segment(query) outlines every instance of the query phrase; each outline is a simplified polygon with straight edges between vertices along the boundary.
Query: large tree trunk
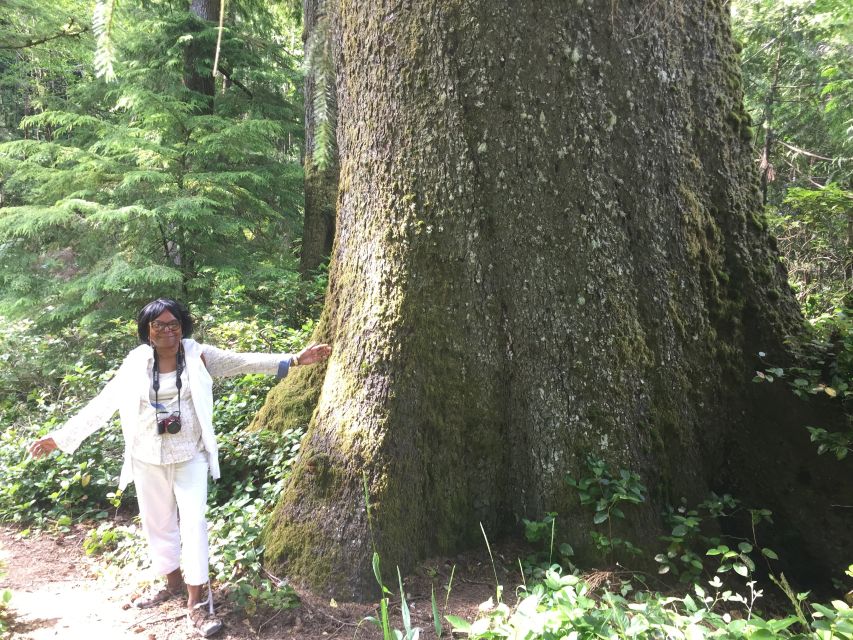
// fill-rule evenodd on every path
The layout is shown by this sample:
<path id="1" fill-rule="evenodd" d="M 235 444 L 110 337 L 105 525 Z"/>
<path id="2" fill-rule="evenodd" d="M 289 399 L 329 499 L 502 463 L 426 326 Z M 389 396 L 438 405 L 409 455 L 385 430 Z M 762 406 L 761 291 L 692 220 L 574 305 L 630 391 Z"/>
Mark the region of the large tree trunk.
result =
<path id="1" fill-rule="evenodd" d="M 258 424 L 274 428 L 306 421 L 320 393 L 299 460 L 267 532 L 267 560 L 278 569 L 338 596 L 369 597 L 375 593 L 369 561 L 375 544 L 386 567 L 408 567 L 421 558 L 482 543 L 481 522 L 490 538 L 514 531 L 521 519 L 557 510 L 564 538 L 581 547 L 589 519 L 582 517 L 564 476 L 584 474 L 584 458 L 591 453 L 640 474 L 650 490 L 650 500 L 630 515 L 630 525 L 640 542 L 654 539 L 663 503 L 704 498 L 709 488 L 746 477 L 723 465 L 732 442 L 750 446 L 756 414 L 745 414 L 758 350 L 781 359 L 784 335 L 799 330 L 801 318 L 760 216 L 760 194 L 745 138 L 740 77 L 725 2 L 555 2 L 427 1 L 412 3 L 340 0 L 337 7 L 340 188 L 337 232 L 321 334 L 335 349 L 326 371 L 301 371 L 272 392 Z M 808 450 L 807 433 L 798 426 L 797 450 Z M 364 480 L 372 509 L 365 511 Z M 766 462 L 756 449 L 752 465 Z M 792 443 L 776 434 L 783 449 Z"/>
<path id="2" fill-rule="evenodd" d="M 314 106 L 316 85 L 315 76 L 324 70 L 309 68 L 304 80 L 305 113 L 304 202 L 304 221 L 300 259 L 300 271 L 304 277 L 309 277 L 317 267 L 327 260 L 331 251 L 334 237 L 338 183 L 338 165 L 334 150 L 329 151 L 330 157 L 324 167 L 315 162 L 314 154 L 316 121 Z M 318 22 L 329 20 L 326 5 L 335 3 L 330 0 L 304 0 L 304 25 L 303 40 L 307 47 L 322 48 L 313 40 L 331 33 L 327 25 L 318 25 Z M 324 65 L 327 77 L 324 82 L 331 83 L 330 89 L 334 92 L 334 76 L 328 72 L 334 65 Z M 322 33 L 318 31 L 318 26 L 323 27 Z M 319 60 L 313 63 L 319 66 Z"/>

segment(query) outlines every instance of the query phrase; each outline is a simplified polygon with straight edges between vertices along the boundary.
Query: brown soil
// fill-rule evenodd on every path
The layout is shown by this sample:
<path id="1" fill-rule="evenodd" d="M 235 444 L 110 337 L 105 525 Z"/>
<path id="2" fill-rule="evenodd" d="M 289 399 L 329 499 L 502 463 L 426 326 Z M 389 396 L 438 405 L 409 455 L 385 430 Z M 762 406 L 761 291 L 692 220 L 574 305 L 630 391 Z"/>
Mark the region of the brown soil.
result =
<path id="1" fill-rule="evenodd" d="M 97 559 L 86 557 L 81 545 L 88 529 L 78 524 L 67 534 L 36 533 L 23 538 L 13 527 L 0 526 L 0 559 L 7 574 L 0 576 L 0 589 L 9 588 L 14 592 L 9 606 L 12 637 L 24 640 L 103 638 L 115 639 L 176 640 L 194 636 L 186 629 L 183 608 L 176 600 L 153 609 L 137 610 L 126 604 L 139 585 L 135 579 L 116 580 L 100 576 Z M 339 603 L 300 590 L 301 605 L 297 609 L 267 613 L 249 618 L 220 596 L 217 611 L 224 623 L 224 630 L 214 637 L 224 640 L 273 639 L 381 639 L 382 635 L 372 623 L 362 621 L 367 616 L 378 615 L 377 604 Z M 444 628 L 443 637 L 450 638 L 449 625 L 443 618 L 444 612 L 472 620 L 477 617 L 479 605 L 495 595 L 494 573 L 486 552 L 425 562 L 414 575 L 407 577 L 404 582 L 413 625 L 422 628 L 421 636 L 424 640 L 436 638 L 431 609 L 431 590 L 434 585 Z M 503 601 L 513 604 L 512 588 L 520 579 L 515 548 L 496 552 L 498 581 L 508 589 Z M 391 602 L 392 626 L 401 630 L 399 593 Z M 446 612 L 444 607 L 445 589 L 454 565 L 455 571 Z M 396 585 L 396 579 L 387 586 Z"/>

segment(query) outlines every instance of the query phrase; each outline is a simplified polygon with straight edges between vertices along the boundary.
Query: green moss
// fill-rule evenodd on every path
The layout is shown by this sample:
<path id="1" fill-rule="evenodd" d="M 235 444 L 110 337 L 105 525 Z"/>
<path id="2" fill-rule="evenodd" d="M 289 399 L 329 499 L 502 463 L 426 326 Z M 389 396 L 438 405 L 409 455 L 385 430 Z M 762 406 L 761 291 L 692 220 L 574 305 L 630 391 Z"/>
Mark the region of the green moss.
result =
<path id="1" fill-rule="evenodd" d="M 735 111 L 731 111 L 727 116 L 726 120 L 730 127 L 736 132 L 740 130 L 741 126 L 741 118 L 739 114 Z"/>
<path id="2" fill-rule="evenodd" d="M 748 220 L 751 226 L 758 230 L 763 231 L 767 229 L 768 224 L 762 212 L 758 211 L 752 211 L 748 218 Z"/>
<path id="3" fill-rule="evenodd" d="M 258 413 L 248 429 L 252 431 L 265 429 L 278 432 L 282 432 L 288 429 L 304 429 L 309 423 L 318 399 L 325 369 L 324 364 L 295 369 L 279 384 L 270 391 L 264 405 Z"/>
<path id="4" fill-rule="evenodd" d="M 286 568 L 288 574 L 297 576 L 311 586 L 317 588 L 328 588 L 333 577 L 333 558 L 323 544 L 318 544 L 325 534 L 313 522 L 280 522 L 278 518 L 272 518 L 263 535 L 265 546 L 265 556 L 272 561 L 273 566 Z"/>

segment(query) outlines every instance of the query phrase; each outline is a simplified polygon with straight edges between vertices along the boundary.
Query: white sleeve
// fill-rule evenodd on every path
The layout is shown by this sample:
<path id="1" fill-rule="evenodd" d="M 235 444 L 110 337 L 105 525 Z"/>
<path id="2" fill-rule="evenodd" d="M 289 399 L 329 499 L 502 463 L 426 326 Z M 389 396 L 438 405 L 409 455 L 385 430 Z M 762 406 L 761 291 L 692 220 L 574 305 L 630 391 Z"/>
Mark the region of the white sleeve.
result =
<path id="1" fill-rule="evenodd" d="M 247 353 L 227 351 L 208 345 L 201 345 L 205 364 L 211 376 L 216 377 L 224 377 L 255 373 L 276 375 L 281 378 L 287 375 L 290 365 L 292 355 L 284 353 Z"/>
<path id="2" fill-rule="evenodd" d="M 60 449 L 67 453 L 71 453 L 77 449 L 84 439 L 105 425 L 118 409 L 122 394 L 122 380 L 127 372 L 127 367 L 124 363 L 109 383 L 88 403 L 75 415 L 60 428 L 48 435 L 53 438 Z"/>

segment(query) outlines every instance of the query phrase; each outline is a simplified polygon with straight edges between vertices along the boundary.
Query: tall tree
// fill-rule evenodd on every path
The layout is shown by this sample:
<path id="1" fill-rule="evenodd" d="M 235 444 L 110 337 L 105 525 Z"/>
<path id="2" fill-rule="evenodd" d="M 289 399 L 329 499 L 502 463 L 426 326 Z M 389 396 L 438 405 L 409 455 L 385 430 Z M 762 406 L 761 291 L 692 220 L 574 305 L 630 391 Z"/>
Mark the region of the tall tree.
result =
<path id="1" fill-rule="evenodd" d="M 298 371 L 273 391 L 257 423 L 271 428 L 311 420 L 302 451 L 267 532 L 267 559 L 281 571 L 338 595 L 363 597 L 373 593 L 370 565 L 374 544 L 386 566 L 407 566 L 433 553 L 451 553 L 481 541 L 480 522 L 490 538 L 512 531 L 520 520 L 556 510 L 572 544 L 588 539 L 564 476 L 580 472 L 589 453 L 641 474 L 651 498 L 632 515 L 632 529 L 645 541 L 657 535 L 659 508 L 683 496 L 698 501 L 712 488 L 735 490 L 777 511 L 777 522 L 810 549 L 849 547 L 850 514 L 828 508 L 824 492 L 850 495 L 850 488 L 832 479 L 833 463 L 809 465 L 808 433 L 790 422 L 781 387 L 750 385 L 759 350 L 781 361 L 785 335 L 800 331 L 801 317 L 767 233 L 749 146 L 737 52 L 732 43 L 727 1 L 526 3 L 480 1 L 403 3 L 338 1 L 330 9 L 336 48 L 340 177 L 337 230 L 326 306 L 318 332 L 336 348 L 325 373 Z M 759 393 L 781 394 L 767 416 Z"/>
<path id="2" fill-rule="evenodd" d="M 218 23 L 169 7 L 154 6 L 144 11 L 130 7 L 115 19 L 125 20 L 114 83 L 93 78 L 92 65 L 60 57 L 55 67 L 70 66 L 80 75 L 66 93 L 49 93 L 41 102 L 41 109 L 20 121 L 25 138 L 0 144 L 0 168 L 3 172 L 0 215 L 0 308 L 63 325 L 86 316 L 93 320 L 123 315 L 140 301 L 169 292 L 194 301 L 208 301 L 221 281 L 239 277 L 241 285 L 258 292 L 260 283 L 281 283 L 291 272 L 287 244 L 299 222 L 302 174 L 298 163 L 301 107 L 296 96 L 297 73 L 272 36 L 279 20 L 254 8 L 252 16 L 239 15 L 223 34 L 220 67 L 230 80 L 228 87 L 214 93 L 205 76 L 211 76 Z M 265 293 L 255 293 L 254 300 L 263 304 Z"/>

